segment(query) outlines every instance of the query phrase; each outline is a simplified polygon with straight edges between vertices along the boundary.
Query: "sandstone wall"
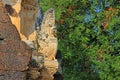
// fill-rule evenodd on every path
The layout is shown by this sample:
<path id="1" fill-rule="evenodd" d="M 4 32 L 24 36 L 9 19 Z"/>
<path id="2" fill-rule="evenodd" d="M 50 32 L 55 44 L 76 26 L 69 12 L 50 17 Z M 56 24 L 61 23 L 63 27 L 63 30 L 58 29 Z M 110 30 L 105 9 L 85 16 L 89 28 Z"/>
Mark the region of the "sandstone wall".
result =
<path id="1" fill-rule="evenodd" d="M 27 74 L 26 69 L 27 71 L 28 66 L 31 56 L 32 50 L 22 41 L 21 40 L 18 32 L 15 26 L 12 24 L 4 5 L 2 4 L 1 0 L 0 1 L 0 80 L 26 80 Z"/>
<path id="2" fill-rule="evenodd" d="M 8 18 L 3 18 L 3 22 L 4 20 L 6 21 L 11 19 L 12 23 L 10 22 L 13 26 L 14 23 L 14 27 L 9 29 L 9 28 L 5 27 L 6 29 L 3 30 L 3 26 L 0 28 L 1 33 L 3 31 L 4 34 L 1 35 L 7 38 L 12 38 L 13 41 L 12 41 L 11 45 L 12 47 L 12 43 L 17 42 L 13 45 L 20 46 L 21 46 L 20 50 L 24 48 L 25 47 L 20 45 L 24 45 L 27 46 L 22 42 L 24 44 L 21 44 L 21 40 L 22 40 L 31 48 L 30 52 L 32 49 L 32 56 L 28 58 L 31 59 L 31 60 L 28 67 L 28 71 L 29 79 L 32 80 L 52 80 L 54 79 L 53 75 L 57 72 L 59 66 L 58 62 L 55 57 L 57 52 L 57 48 L 58 46 L 56 34 L 55 18 L 54 9 L 48 9 L 45 13 L 42 22 L 40 20 L 41 16 L 40 9 L 38 2 L 38 0 L 5 0 L 1 2 L 3 2 L 6 9 L 9 14 L 9 18 L 7 15 Z M 19 40 L 18 42 L 13 39 L 18 39 L 13 37 L 19 36 Z M 13 30 L 19 31 L 17 32 L 19 33 L 14 33 L 14 31 Z M 2 46 L 0 50 L 0 51 L 2 51 L 1 49 L 4 49 L 4 47 Z M 23 61 L 21 60 L 25 57 L 24 56 L 19 60 Z M 6 36 L 6 34 L 10 34 L 10 36 Z M 5 43 L 9 44 L 9 41 Z M 1 36 L 0 34 L 0 39 L 2 39 Z M 11 47 L 10 49 L 12 48 L 13 50 L 13 51 L 15 50 Z M 6 23 L 2 24 L 4 25 L 5 24 L 6 26 Z M 3 54 L 1 53 L 0 53 L 1 56 Z M 7 56 L 9 55 L 7 54 L 6 54 Z M 28 63 L 29 62 L 25 63 L 28 64 Z M 6 47 L 8 47 L 7 45 Z M 34 62 L 35 60 L 35 64 Z"/>
<path id="3" fill-rule="evenodd" d="M 22 40 L 25 41 L 23 40 L 28 40 L 32 41 L 35 40 L 36 35 L 35 30 L 35 24 L 37 16 L 38 16 L 40 7 L 38 6 L 39 4 L 38 5 L 38 0 L 17 0 L 15 4 L 13 5 L 12 5 L 7 2 L 5 3 L 7 4 L 3 3 L 5 4 L 7 8 L 12 22 L 16 27 L 19 33 Z M 7 0 L 9 1 L 11 0 Z"/>

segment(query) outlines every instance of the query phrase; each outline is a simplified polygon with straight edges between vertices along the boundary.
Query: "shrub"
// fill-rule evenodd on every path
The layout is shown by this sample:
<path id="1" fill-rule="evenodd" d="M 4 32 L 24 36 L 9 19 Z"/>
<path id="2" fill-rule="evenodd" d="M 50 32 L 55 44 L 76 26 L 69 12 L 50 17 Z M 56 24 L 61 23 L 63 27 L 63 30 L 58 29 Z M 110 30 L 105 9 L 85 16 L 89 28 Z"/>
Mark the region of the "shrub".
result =
<path id="1" fill-rule="evenodd" d="M 120 1 L 118 0 L 69 0 L 41 0 L 40 4 L 44 12 L 45 10 L 51 7 L 55 8 L 56 18 L 56 23 L 58 30 L 59 48 L 62 52 L 63 56 L 63 71 L 65 79 L 66 80 L 120 80 L 120 62 L 119 64 L 120 58 L 120 22 L 119 24 L 120 18 Z"/>

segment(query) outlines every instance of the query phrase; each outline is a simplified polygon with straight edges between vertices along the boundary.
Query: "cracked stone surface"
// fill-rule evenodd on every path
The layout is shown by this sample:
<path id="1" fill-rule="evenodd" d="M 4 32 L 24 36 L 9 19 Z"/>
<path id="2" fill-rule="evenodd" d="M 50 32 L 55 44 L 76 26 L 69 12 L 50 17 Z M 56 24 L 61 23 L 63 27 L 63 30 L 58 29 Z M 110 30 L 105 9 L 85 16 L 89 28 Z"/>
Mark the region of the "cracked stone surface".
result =
<path id="1" fill-rule="evenodd" d="M 7 39 L 15 39 L 20 40 L 20 37 L 18 32 L 14 25 L 12 24 L 10 19 L 6 10 L 2 5 L 2 3 L 0 3 L 0 37 Z"/>
<path id="2" fill-rule="evenodd" d="M 0 70 L 8 70 L 17 71 L 15 70 L 19 71 L 23 71 L 27 69 L 27 66 L 30 60 L 31 54 L 32 51 L 30 50 L 28 46 L 25 46 L 27 45 L 23 42 L 16 40 L 3 40 L 0 44 Z"/>
<path id="3" fill-rule="evenodd" d="M 0 80 L 26 80 L 26 72 L 14 71 L 0 71 Z"/>
<path id="4" fill-rule="evenodd" d="M 23 38 L 21 35 L 27 36 L 28 40 L 33 41 L 36 36 L 36 32 L 34 36 L 34 31 L 33 26 L 35 27 L 35 25 L 31 25 L 35 23 L 35 18 L 39 15 L 38 10 L 39 10 L 36 4 L 38 4 L 38 0 L 34 0 L 35 3 L 34 4 L 32 0 L 18 0 L 14 5 L 3 5 L 1 1 L 1 0 L 0 1 L 0 80 L 26 80 L 29 75 L 30 79 L 28 80 L 53 80 L 54 77 L 53 76 L 56 72 L 58 68 L 58 62 L 55 58 L 56 53 L 57 49 L 57 39 L 55 35 L 56 29 L 55 29 L 56 27 L 54 26 L 55 22 L 54 10 L 52 9 L 48 10 L 45 14 L 46 15 L 45 17 L 41 26 L 42 26 L 42 31 L 39 32 L 43 34 L 37 35 L 39 36 L 39 40 L 38 42 L 40 47 L 39 48 L 38 52 L 34 52 L 31 48 L 22 41 L 20 41 L 24 39 Z M 41 45 L 39 42 L 42 41 L 41 39 L 40 41 L 41 36 L 43 36 L 42 39 L 46 36 L 46 42 L 50 43 L 48 47 L 44 47 L 42 43 Z M 32 12 L 32 14 L 28 15 L 29 12 Z M 22 9 L 20 13 L 19 12 L 20 8 Z M 24 32 L 22 33 L 21 34 L 21 29 Z M 48 38 L 47 38 L 46 34 L 49 35 Z M 43 48 L 43 52 L 42 53 L 41 48 Z M 46 32 L 48 33 L 44 33 L 44 29 Z M 35 15 L 33 16 L 31 18 L 31 15 Z M 49 26 L 49 28 L 47 28 L 45 27 Z M 30 29 L 32 30 L 30 32 L 29 28 Z M 28 32 L 26 31 L 24 30 L 28 30 Z M 47 50 L 47 54 L 45 53 Z M 33 20 L 30 22 L 28 21 Z M 22 20 L 22 22 L 19 21 Z M 45 24 L 42 24 L 44 23 L 45 21 Z M 35 60 L 35 65 L 34 63 Z"/>
<path id="5" fill-rule="evenodd" d="M 12 24 L 7 12 L 4 6 L 1 1 L 1 0 L 0 1 L 0 80 L 26 80 L 26 71 L 28 67 L 29 62 L 31 57 L 32 51 L 25 43 L 21 41 L 19 34 L 17 31 L 16 27 Z"/>

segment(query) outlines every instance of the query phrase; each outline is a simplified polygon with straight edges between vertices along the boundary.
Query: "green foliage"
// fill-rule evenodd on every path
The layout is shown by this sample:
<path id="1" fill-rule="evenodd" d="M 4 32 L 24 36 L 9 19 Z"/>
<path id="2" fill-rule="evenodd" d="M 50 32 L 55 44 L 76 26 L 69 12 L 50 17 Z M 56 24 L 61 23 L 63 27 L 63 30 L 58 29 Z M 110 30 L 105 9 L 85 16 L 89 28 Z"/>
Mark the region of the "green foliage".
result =
<path id="1" fill-rule="evenodd" d="M 55 9 L 56 17 L 56 23 L 58 30 L 59 45 L 59 49 L 62 51 L 63 57 L 63 72 L 65 80 L 120 80 L 120 62 L 119 64 L 120 58 L 120 22 L 119 24 L 120 18 L 120 1 L 118 0 L 69 0 L 41 0 L 41 6 L 44 12 L 45 11 L 51 7 Z M 103 21 L 104 22 L 106 21 L 108 22 L 108 26 L 102 25 Z M 108 10 L 111 6 L 113 10 Z M 110 17 L 109 19 L 107 18 Z"/>

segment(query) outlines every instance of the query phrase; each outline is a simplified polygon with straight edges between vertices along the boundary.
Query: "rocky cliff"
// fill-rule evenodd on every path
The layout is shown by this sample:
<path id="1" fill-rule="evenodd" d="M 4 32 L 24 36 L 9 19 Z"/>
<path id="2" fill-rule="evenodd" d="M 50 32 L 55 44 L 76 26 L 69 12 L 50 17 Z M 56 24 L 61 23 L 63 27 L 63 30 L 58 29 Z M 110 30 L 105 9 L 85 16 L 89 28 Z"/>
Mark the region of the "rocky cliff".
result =
<path id="1" fill-rule="evenodd" d="M 52 9 L 50 9 L 44 14 L 43 21 L 39 20 L 43 17 L 40 16 L 41 12 L 40 8 L 38 4 L 38 0 L 0 0 L 0 80 L 53 80 L 54 78 L 54 76 L 53 76 L 58 70 L 60 66 L 58 61 L 55 57 L 57 52 L 57 44 L 58 46 L 56 35 L 55 23 L 55 19 L 54 10 Z"/>

